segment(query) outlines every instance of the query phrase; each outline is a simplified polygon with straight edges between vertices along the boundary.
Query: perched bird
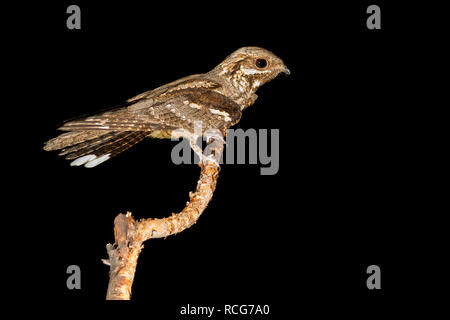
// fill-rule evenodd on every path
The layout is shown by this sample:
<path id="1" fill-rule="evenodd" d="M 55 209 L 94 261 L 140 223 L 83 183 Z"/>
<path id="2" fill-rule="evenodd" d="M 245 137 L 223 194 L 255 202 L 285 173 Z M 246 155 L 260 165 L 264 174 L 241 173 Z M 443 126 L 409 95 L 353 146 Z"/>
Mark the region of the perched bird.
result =
<path id="1" fill-rule="evenodd" d="M 61 150 L 59 154 L 72 161 L 71 166 L 83 165 L 88 168 L 94 167 L 99 164 L 126 150 L 147 137 L 156 138 L 169 138 L 176 132 L 189 139 L 193 148 L 198 137 L 204 136 L 213 129 L 217 129 L 224 137 L 228 128 L 239 122 L 243 110 L 254 103 L 257 98 L 256 91 L 260 86 L 273 79 L 280 73 L 291 74 L 283 61 L 271 52 L 260 47 L 243 47 L 229 55 L 223 62 L 207 73 L 192 75 L 140 94 L 126 101 L 123 106 L 95 115 L 64 123 L 58 130 L 68 131 L 46 142 L 44 147 L 45 151 Z"/>

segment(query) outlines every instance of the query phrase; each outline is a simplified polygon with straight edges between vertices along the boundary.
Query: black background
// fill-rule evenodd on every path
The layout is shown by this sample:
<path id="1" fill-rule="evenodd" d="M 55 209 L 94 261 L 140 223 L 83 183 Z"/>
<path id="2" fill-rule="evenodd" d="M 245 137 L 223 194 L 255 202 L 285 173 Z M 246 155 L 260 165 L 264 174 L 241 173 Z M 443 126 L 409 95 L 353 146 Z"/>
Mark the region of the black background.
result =
<path id="1" fill-rule="evenodd" d="M 32 299 L 44 298 L 55 303 L 104 305 L 109 268 L 100 262 L 106 255 L 105 244 L 113 241 L 113 219 L 120 212 L 131 211 L 136 218 L 167 216 L 182 209 L 197 181 L 199 169 L 196 165 L 173 165 L 169 159 L 173 141 L 148 140 L 94 169 L 75 168 L 57 155 L 42 150 L 43 143 L 57 134 L 56 128 L 66 119 L 117 105 L 137 94 L 190 74 L 207 72 L 233 51 L 242 46 L 261 46 L 281 57 L 292 72 L 290 76 L 281 76 L 260 89 L 258 101 L 244 113 L 238 128 L 280 129 L 280 170 L 275 176 L 261 176 L 259 165 L 223 165 L 212 201 L 195 226 L 175 236 L 147 241 L 139 259 L 133 290 L 133 304 L 146 306 L 149 317 L 156 313 L 169 319 L 178 318 L 180 307 L 189 304 L 219 307 L 224 304 L 270 304 L 271 318 L 282 319 L 282 315 L 301 315 L 306 309 L 317 314 L 347 312 L 362 316 L 383 312 L 411 290 L 411 266 L 420 260 L 415 255 L 421 248 L 423 234 L 417 229 L 423 201 L 416 190 L 422 174 L 416 170 L 421 126 L 415 120 L 419 109 L 405 99 L 415 99 L 411 84 L 418 65 L 411 52 L 420 48 L 411 39 L 420 36 L 421 30 L 405 23 L 406 7 L 380 2 L 318 2 L 314 4 L 284 2 L 156 3 L 125 2 L 118 4 L 62 1 L 57 4 L 41 4 L 27 13 L 33 26 L 26 38 L 17 38 L 30 73 L 20 74 L 18 80 L 32 99 L 19 113 L 26 116 L 26 129 L 14 137 L 27 146 L 27 156 L 15 160 L 21 167 L 10 186 L 15 211 L 22 218 L 15 225 L 27 231 L 27 258 L 39 262 L 28 275 L 37 280 Z M 81 6 L 82 30 L 67 30 L 65 9 L 72 3 Z M 82 273 L 82 290 L 66 289 L 66 267 L 73 264 L 80 265 Z M 379 4 L 382 11 L 382 30 L 368 30 L 366 9 L 369 4 Z M 373 263 L 381 267 L 382 290 L 368 290 L 366 268 Z"/>

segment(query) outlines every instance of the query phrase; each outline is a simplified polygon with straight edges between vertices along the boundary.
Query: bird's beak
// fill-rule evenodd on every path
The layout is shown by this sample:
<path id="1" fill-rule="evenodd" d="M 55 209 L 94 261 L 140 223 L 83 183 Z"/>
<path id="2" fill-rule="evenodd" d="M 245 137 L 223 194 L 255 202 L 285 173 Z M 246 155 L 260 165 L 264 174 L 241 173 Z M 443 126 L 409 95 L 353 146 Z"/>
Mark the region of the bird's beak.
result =
<path id="1" fill-rule="evenodd" d="M 281 72 L 287 75 L 290 75 L 291 73 L 289 69 L 285 66 L 281 69 Z"/>

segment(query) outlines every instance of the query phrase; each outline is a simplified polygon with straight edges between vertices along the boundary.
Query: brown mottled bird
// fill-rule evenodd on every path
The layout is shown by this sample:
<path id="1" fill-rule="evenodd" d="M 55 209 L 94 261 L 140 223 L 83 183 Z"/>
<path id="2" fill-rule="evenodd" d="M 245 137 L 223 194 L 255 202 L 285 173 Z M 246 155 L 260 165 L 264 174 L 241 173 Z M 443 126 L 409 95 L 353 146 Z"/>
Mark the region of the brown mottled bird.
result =
<path id="1" fill-rule="evenodd" d="M 71 165 L 91 168 L 111 158 L 147 137 L 158 138 L 171 138 L 173 133 L 182 132 L 179 136 L 189 138 L 192 147 L 199 136 L 205 136 L 213 129 L 219 130 L 224 137 L 226 130 L 240 120 L 243 110 L 254 103 L 257 97 L 255 93 L 260 86 L 276 77 L 280 73 L 290 73 L 283 61 L 271 52 L 260 47 L 243 47 L 232 53 L 221 63 L 208 73 L 192 75 L 138 95 L 128 100 L 125 105 L 96 115 L 65 123 L 59 130 L 68 131 L 48 141 L 43 150 L 61 150 L 59 154 L 72 161 Z"/>

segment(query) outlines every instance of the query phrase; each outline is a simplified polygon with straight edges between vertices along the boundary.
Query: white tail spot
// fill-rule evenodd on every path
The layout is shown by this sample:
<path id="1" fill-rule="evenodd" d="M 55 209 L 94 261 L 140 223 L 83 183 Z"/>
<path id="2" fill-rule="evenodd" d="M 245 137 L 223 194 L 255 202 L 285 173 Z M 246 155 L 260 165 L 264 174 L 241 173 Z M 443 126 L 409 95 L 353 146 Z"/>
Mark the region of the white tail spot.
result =
<path id="1" fill-rule="evenodd" d="M 92 160 L 86 163 L 85 166 L 87 168 L 91 168 L 97 166 L 97 165 L 106 161 L 110 158 L 110 153 L 103 155 L 100 157 Z"/>
<path id="2" fill-rule="evenodd" d="M 89 154 L 76 159 L 69 164 L 72 166 L 79 166 L 84 164 L 97 158 L 95 155 L 91 154 Z"/>

